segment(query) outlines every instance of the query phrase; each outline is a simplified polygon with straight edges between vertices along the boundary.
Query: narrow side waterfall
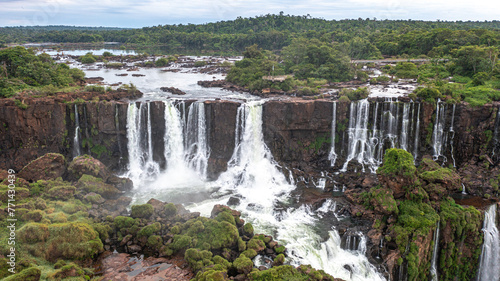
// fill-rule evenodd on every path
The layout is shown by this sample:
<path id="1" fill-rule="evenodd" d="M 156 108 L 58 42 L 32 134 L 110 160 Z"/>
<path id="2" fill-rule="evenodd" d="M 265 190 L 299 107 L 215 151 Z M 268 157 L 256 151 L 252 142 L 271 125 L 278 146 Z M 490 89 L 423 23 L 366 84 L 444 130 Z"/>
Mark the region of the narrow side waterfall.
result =
<path id="1" fill-rule="evenodd" d="M 438 221 L 436 229 L 434 233 L 433 242 L 434 242 L 433 253 L 431 259 L 431 267 L 430 271 L 431 281 L 438 281 L 438 272 L 437 263 L 439 247 L 439 240 L 440 222 Z"/>
<path id="2" fill-rule="evenodd" d="M 337 157 L 337 155 L 335 151 L 336 131 L 336 114 L 337 102 L 333 102 L 332 126 L 331 141 L 331 146 L 329 155 L 329 159 L 331 162 L 331 163 L 332 168 L 335 164 Z"/>
<path id="3" fill-rule="evenodd" d="M 495 203 L 489 207 L 485 214 L 484 226 L 483 227 L 484 239 L 480 261 L 478 276 L 478 281 L 496 281 L 500 280 L 500 237 L 498 229 L 496 225 L 496 216 L 497 208 Z"/>
<path id="4" fill-rule="evenodd" d="M 345 163 L 340 171 L 343 172 L 347 171 L 348 164 L 354 159 L 361 165 L 364 172 L 366 167 L 374 173 L 382 162 L 384 153 L 387 148 L 392 148 L 397 147 L 409 151 L 413 148 L 414 158 L 418 150 L 418 146 L 420 107 L 420 103 L 415 117 L 415 111 L 416 103 L 400 103 L 394 100 L 390 99 L 383 102 L 375 102 L 371 110 L 370 103 L 367 99 L 356 102 L 352 102 L 350 106 L 349 125 L 347 130 L 348 134 L 348 151 Z M 412 136 L 416 140 L 413 142 L 409 141 Z"/>
<path id="5" fill-rule="evenodd" d="M 455 112 L 456 108 L 456 104 L 453 104 L 452 112 L 452 116 L 451 123 L 449 131 L 450 147 L 450 152 L 453 162 L 453 167 L 456 167 L 456 162 L 454 156 L 454 151 L 453 142 L 455 134 L 454 127 Z"/>
<path id="6" fill-rule="evenodd" d="M 357 102 L 352 102 L 350 106 L 350 113 L 348 133 L 348 156 L 341 170 L 343 172 L 347 171 L 347 167 L 350 161 L 354 159 L 363 166 L 363 172 L 365 169 L 365 165 L 369 166 L 371 171 L 375 173 L 377 164 L 373 156 L 373 149 L 369 142 L 368 136 L 369 104 L 368 100 L 366 99 Z"/>
<path id="7" fill-rule="evenodd" d="M 436 106 L 435 120 L 434 125 L 432 138 L 433 156 L 434 161 L 438 160 L 443 155 L 442 151 L 445 140 L 444 128 L 445 126 L 445 107 L 443 103 L 438 99 Z"/>
<path id="8" fill-rule="evenodd" d="M 74 105 L 75 114 L 74 112 L 75 124 L 75 133 L 73 143 L 73 157 L 77 157 L 77 156 L 81 155 L 80 140 L 80 125 L 79 120 L 78 107 L 76 103 Z"/>
<path id="9" fill-rule="evenodd" d="M 403 110 L 403 116 L 401 133 L 400 140 L 400 148 L 404 150 L 408 151 L 408 136 L 409 132 L 410 116 L 409 118 L 410 112 L 410 104 L 408 103 L 404 103 Z"/>
<path id="10" fill-rule="evenodd" d="M 495 121 L 493 136 L 492 143 L 492 157 L 495 156 L 498 146 L 499 142 L 498 134 L 499 136 L 500 118 L 500 108 L 497 108 L 496 116 Z"/>
<path id="11" fill-rule="evenodd" d="M 119 129 L 120 131 L 119 113 L 118 104 L 116 104 L 115 107 L 115 127 L 116 137 L 120 155 L 119 160 L 118 167 L 122 168 L 123 153 L 123 149 L 122 147 L 120 134 Z"/>
<path id="12" fill-rule="evenodd" d="M 210 152 L 208 145 L 205 111 L 205 104 L 202 102 L 195 102 L 190 106 L 185 131 L 186 131 L 185 146 L 187 161 L 190 167 L 196 171 L 203 179 L 207 179 L 207 169 Z"/>
<path id="13" fill-rule="evenodd" d="M 414 159 L 415 162 L 418 156 L 418 147 L 419 143 L 418 142 L 420 135 L 420 111 L 421 105 L 419 102 L 418 107 L 416 121 L 417 122 L 416 124 L 414 142 L 414 151 L 413 153 Z"/>

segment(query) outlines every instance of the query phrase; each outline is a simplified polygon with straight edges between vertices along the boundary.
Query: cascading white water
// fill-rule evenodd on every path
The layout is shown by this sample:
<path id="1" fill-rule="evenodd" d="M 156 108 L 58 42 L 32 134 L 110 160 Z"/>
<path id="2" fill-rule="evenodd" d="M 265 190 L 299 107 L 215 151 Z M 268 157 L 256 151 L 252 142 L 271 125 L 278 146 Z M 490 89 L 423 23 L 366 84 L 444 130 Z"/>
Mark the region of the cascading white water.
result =
<path id="1" fill-rule="evenodd" d="M 202 102 L 195 102 L 189 107 L 189 111 L 186 126 L 185 148 L 188 165 L 193 169 L 205 180 L 207 176 L 207 169 L 210 152 L 208 147 L 206 122 L 205 113 L 205 104 Z"/>
<path id="2" fill-rule="evenodd" d="M 400 139 L 400 148 L 404 150 L 408 151 L 408 138 L 410 119 L 409 121 L 410 104 L 408 103 L 404 103 L 403 110 L 403 114 L 402 127 Z"/>
<path id="3" fill-rule="evenodd" d="M 303 264 L 310 264 L 314 267 L 322 269 L 336 277 L 348 280 L 380 280 L 384 279 L 368 261 L 364 253 L 346 251 L 340 248 L 340 238 L 336 230 L 328 230 L 329 238 L 325 241 L 317 233 L 318 224 L 322 225 L 319 221 L 329 210 L 335 210 L 335 205 L 330 201 L 325 202 L 328 206 L 321 207 L 317 214 L 312 211 L 310 205 L 302 205 L 297 208 L 290 207 L 280 213 L 276 211 L 277 203 L 286 204 L 290 197 L 290 192 L 296 187 L 289 183 L 278 167 L 263 139 L 262 126 L 262 101 L 257 102 L 251 101 L 239 107 L 237 117 L 236 144 L 234 152 L 226 170 L 213 185 L 220 188 L 217 194 L 219 197 L 218 201 L 209 201 L 190 208 L 208 215 L 214 203 L 227 202 L 229 195 L 240 199 L 239 204 L 235 208 L 241 212 L 244 219 L 253 224 L 257 232 L 275 235 L 275 239 L 286 245 L 289 252 L 289 258 L 294 265 Z M 346 267 L 351 268 L 351 273 Z"/>
<path id="4" fill-rule="evenodd" d="M 332 168 L 335 164 L 337 157 L 337 155 L 335 151 L 336 131 L 336 113 L 337 103 L 335 102 L 333 102 L 333 106 L 332 123 L 331 142 L 331 146 L 329 155 L 329 159 L 331 162 L 331 163 Z"/>
<path id="5" fill-rule="evenodd" d="M 348 156 L 340 172 L 345 172 L 350 161 L 354 159 L 363 166 L 363 172 L 365 165 L 368 165 L 371 171 L 375 173 L 377 164 L 373 156 L 373 149 L 369 142 L 368 135 L 369 104 L 368 100 L 364 99 L 357 102 L 352 102 L 350 106 L 350 113 L 348 133 Z"/>
<path id="6" fill-rule="evenodd" d="M 74 106 L 75 114 L 74 112 L 75 124 L 75 134 L 73 142 L 73 157 L 77 157 L 77 156 L 81 155 L 80 144 L 80 132 L 79 117 L 77 104 L 75 102 Z"/>
<path id="7" fill-rule="evenodd" d="M 418 156 L 418 142 L 420 135 L 419 136 L 420 130 L 420 109 L 421 105 L 419 102 L 418 106 L 417 115 L 416 120 L 417 120 L 415 132 L 414 151 L 413 153 L 414 159 L 415 162 Z"/>
<path id="8" fill-rule="evenodd" d="M 453 104 L 452 112 L 452 116 L 451 123 L 449 131 L 450 137 L 450 154 L 452 158 L 453 162 L 453 167 L 456 167 L 456 164 L 454 156 L 453 145 L 453 140 L 455 135 L 454 126 L 455 112 L 456 108 L 456 104 Z"/>
<path id="9" fill-rule="evenodd" d="M 127 116 L 127 128 L 129 163 L 126 175 L 134 181 L 134 185 L 138 191 L 134 195 L 134 201 L 147 201 L 152 197 L 171 202 L 183 201 L 181 202 L 191 202 L 203 199 L 204 193 L 208 188 L 204 180 L 206 176 L 206 166 L 209 148 L 206 139 L 205 114 L 203 104 L 193 103 L 192 114 L 188 114 L 188 122 L 184 122 L 184 117 L 173 101 L 163 101 L 164 109 L 164 118 L 165 132 L 163 138 L 165 169 L 161 171 L 160 164 L 153 159 L 161 159 L 159 155 L 154 156 L 152 125 L 151 106 L 159 104 L 143 103 L 138 106 L 134 103 L 129 104 Z M 181 108 L 186 105 L 184 103 L 180 103 Z M 193 137 L 189 140 L 189 134 Z"/>
<path id="10" fill-rule="evenodd" d="M 496 225 L 496 216 L 497 208 L 495 203 L 489 207 L 485 214 L 484 226 L 483 227 L 484 239 L 480 261 L 478 276 L 478 281 L 496 281 L 500 280 L 500 237 L 498 229 Z"/>
<path id="11" fill-rule="evenodd" d="M 437 264 L 439 245 L 439 236 L 440 226 L 440 222 L 438 221 L 436 229 L 434 233 L 433 241 L 434 241 L 433 253 L 431 259 L 431 267 L 430 272 L 431 280 L 433 281 L 437 281 L 438 279 L 438 273 Z"/>
<path id="12" fill-rule="evenodd" d="M 432 141 L 433 153 L 433 158 L 436 162 L 440 156 L 443 156 L 442 152 L 442 148 L 444 143 L 444 139 L 445 133 L 444 135 L 445 117 L 445 107 L 441 102 L 439 98 L 436 104 L 435 124 L 433 130 Z"/>
<path id="13" fill-rule="evenodd" d="M 492 157 L 495 156 L 498 143 L 499 143 L 498 138 L 500 122 L 500 108 L 498 108 L 496 114 L 494 129 L 492 145 Z"/>

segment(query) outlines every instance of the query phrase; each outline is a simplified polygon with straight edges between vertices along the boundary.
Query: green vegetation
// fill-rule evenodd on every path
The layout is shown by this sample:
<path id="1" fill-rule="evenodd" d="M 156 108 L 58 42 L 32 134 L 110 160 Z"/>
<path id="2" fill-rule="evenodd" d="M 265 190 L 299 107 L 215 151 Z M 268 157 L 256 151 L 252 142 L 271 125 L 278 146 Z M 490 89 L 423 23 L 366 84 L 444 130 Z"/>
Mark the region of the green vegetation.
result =
<path id="1" fill-rule="evenodd" d="M 84 77 L 84 73 L 80 70 L 76 69 L 71 69 L 65 64 L 58 64 L 54 63 L 50 56 L 44 53 L 38 55 L 31 49 L 26 49 L 22 47 L 14 47 L 0 50 L 0 97 L 10 97 L 20 91 L 27 90 L 38 90 L 50 92 L 56 92 L 58 88 L 74 85 L 82 81 Z"/>

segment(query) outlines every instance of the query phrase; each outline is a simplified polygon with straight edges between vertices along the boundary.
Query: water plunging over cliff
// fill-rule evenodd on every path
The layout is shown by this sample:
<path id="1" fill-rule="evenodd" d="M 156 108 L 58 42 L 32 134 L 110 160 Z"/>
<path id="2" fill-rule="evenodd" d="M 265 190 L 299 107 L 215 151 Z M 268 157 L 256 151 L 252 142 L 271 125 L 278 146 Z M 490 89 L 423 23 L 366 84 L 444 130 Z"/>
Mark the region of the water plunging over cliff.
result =
<path id="1" fill-rule="evenodd" d="M 329 159 L 331 162 L 331 166 L 334 166 L 337 158 L 337 155 L 335 151 L 336 131 L 336 114 L 337 102 L 333 102 L 332 126 L 331 141 L 331 146 L 329 155 Z"/>
<path id="2" fill-rule="evenodd" d="M 370 106 L 370 102 L 367 99 L 356 102 L 352 102 L 350 106 L 349 124 L 347 129 L 348 135 L 348 151 L 346 160 L 340 172 L 346 172 L 349 164 L 353 159 L 363 166 L 363 171 L 365 171 L 366 166 L 373 174 L 382 163 L 384 153 L 387 148 L 400 148 L 410 152 L 413 147 L 414 156 L 415 160 L 418 150 L 418 143 L 420 120 L 420 105 L 415 103 L 400 103 L 391 99 L 381 102 L 375 102 L 374 106 Z M 412 137 L 416 140 L 413 142 L 409 141 Z M 335 148 L 332 143 L 332 148 Z"/>
<path id="3" fill-rule="evenodd" d="M 127 118 L 127 129 L 129 164 L 127 176 L 133 180 L 137 191 L 135 200 L 145 201 L 153 197 L 162 200 L 173 202 L 190 202 L 202 200 L 207 196 L 203 192 L 206 188 L 205 182 L 207 163 L 209 152 L 206 134 L 204 102 L 196 102 L 191 104 L 188 109 L 187 120 L 182 112 L 186 112 L 185 104 L 180 102 L 177 106 L 173 101 L 165 101 L 161 103 L 129 103 Z M 163 106 L 164 110 L 164 129 L 163 142 L 155 142 L 153 138 L 153 128 L 151 110 L 151 106 Z M 154 144 L 163 143 L 163 155 L 154 155 Z M 165 167 L 162 171 L 159 159 L 164 159 Z M 169 188 L 169 192 L 164 191 Z"/>
<path id="4" fill-rule="evenodd" d="M 431 280 L 433 281 L 437 281 L 438 279 L 438 273 L 437 262 L 439 247 L 439 237 L 440 225 L 439 221 L 438 221 L 436 229 L 434 233 L 433 241 L 434 243 L 433 251 L 431 259 L 431 267 L 430 272 Z"/>
<path id="5" fill-rule="evenodd" d="M 484 239 L 480 261 L 478 276 L 478 281 L 496 281 L 500 280 L 500 237 L 498 229 L 496 225 L 496 216 L 497 208 L 495 203 L 489 207 L 485 213 L 484 228 L 483 226 Z"/>
<path id="6" fill-rule="evenodd" d="M 73 157 L 77 157 L 77 156 L 81 155 L 80 144 L 80 130 L 79 117 L 77 104 L 75 102 L 74 106 L 75 114 L 74 112 L 75 124 L 75 133 L 73 143 Z"/>
<path id="7" fill-rule="evenodd" d="M 220 176 L 214 185 L 219 187 L 218 196 L 222 196 L 221 202 L 226 202 L 229 196 L 235 197 L 239 199 L 236 209 L 242 212 L 242 217 L 253 224 L 256 231 L 271 234 L 288 248 L 290 261 L 295 265 L 302 264 L 310 264 L 314 267 L 322 269 L 336 277 L 348 280 L 383 280 L 364 255 L 365 244 L 361 243 L 360 251 L 344 251 L 340 246 L 341 238 L 336 230 L 327 231 L 329 238 L 325 241 L 317 232 L 317 227 L 325 227 L 321 220 L 331 220 L 332 213 L 325 217 L 326 212 L 334 212 L 329 206 L 333 205 L 335 210 L 335 204 L 327 200 L 322 208 L 317 212 L 312 211 L 310 205 L 302 205 L 298 207 L 282 207 L 289 205 L 290 193 L 295 187 L 286 178 L 274 160 L 268 147 L 264 142 L 262 128 L 262 102 L 250 102 L 239 106 L 236 125 L 235 149 L 232 157 L 228 164 L 228 170 Z M 193 208 L 193 210 L 208 212 L 214 201 Z M 351 268 L 351 272 L 345 268 Z"/>

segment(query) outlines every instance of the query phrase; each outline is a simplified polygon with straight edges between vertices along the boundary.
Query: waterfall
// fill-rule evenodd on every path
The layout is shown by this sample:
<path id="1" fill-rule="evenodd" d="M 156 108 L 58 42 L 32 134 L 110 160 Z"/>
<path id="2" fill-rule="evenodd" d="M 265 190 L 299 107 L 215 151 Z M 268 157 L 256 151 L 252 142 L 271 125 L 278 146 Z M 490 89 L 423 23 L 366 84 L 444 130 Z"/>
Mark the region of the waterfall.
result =
<path id="1" fill-rule="evenodd" d="M 437 225 L 436 230 L 435 230 L 433 239 L 434 243 L 433 252 L 431 260 L 431 267 L 430 272 L 431 280 L 433 281 L 437 281 L 438 279 L 438 271 L 437 264 L 439 245 L 439 237 L 440 223 L 438 220 Z"/>
<path id="2" fill-rule="evenodd" d="M 295 188 L 280 170 L 264 140 L 262 129 L 262 101 L 252 101 L 238 107 L 236 125 L 235 148 L 227 170 L 212 184 L 220 189 L 215 195 L 222 196 L 216 203 L 226 202 L 230 196 L 241 198 L 236 209 L 241 212 L 243 219 L 253 224 L 256 232 L 270 234 L 288 248 L 290 263 L 296 266 L 300 264 L 311 264 L 314 268 L 322 269 L 336 277 L 346 280 L 385 280 L 368 261 L 364 253 L 366 249 L 365 242 L 360 243 L 359 251 L 347 251 L 342 249 L 340 236 L 336 230 L 327 229 L 328 237 L 327 241 L 318 234 L 318 228 L 325 227 L 321 219 L 329 219 L 336 216 L 324 215 L 334 211 L 337 205 L 328 200 L 315 214 L 310 205 L 302 205 L 298 207 L 287 206 L 290 199 L 290 194 Z M 210 201 L 191 208 L 192 211 L 198 211 L 209 214 L 215 201 Z"/>
<path id="3" fill-rule="evenodd" d="M 208 160 L 210 153 L 207 140 L 207 131 L 205 113 L 205 104 L 202 102 L 194 102 L 189 108 L 186 126 L 186 132 L 185 145 L 186 155 L 189 167 L 193 169 L 205 180 L 207 176 L 207 170 Z"/>
<path id="4" fill-rule="evenodd" d="M 500 106 L 497 110 L 495 121 L 493 136 L 492 149 L 492 159 L 494 155 L 495 157 L 497 147 L 498 145 L 498 138 L 499 130 L 498 130 L 500 123 Z"/>
<path id="5" fill-rule="evenodd" d="M 409 122 L 410 124 L 409 116 L 409 112 L 410 104 L 408 103 L 404 103 L 403 110 L 403 114 L 402 127 L 400 141 L 400 148 L 404 150 L 408 151 L 408 140 Z"/>
<path id="6" fill-rule="evenodd" d="M 436 105 L 436 112 L 432 138 L 433 156 L 433 160 L 436 161 L 441 156 L 443 156 L 442 152 L 443 144 L 445 143 L 444 139 L 445 135 L 444 133 L 445 119 L 445 107 L 441 102 L 439 98 Z"/>
<path id="7" fill-rule="evenodd" d="M 333 108 L 332 121 L 331 146 L 329 155 L 329 159 L 331 162 L 331 166 L 333 167 L 335 164 L 337 157 L 337 155 L 335 151 L 336 131 L 336 111 L 337 103 L 335 102 L 333 102 Z"/>
<path id="8" fill-rule="evenodd" d="M 453 167 L 456 167 L 456 164 L 454 156 L 453 145 L 453 141 L 455 134 L 454 127 L 454 123 L 456 104 L 453 104 L 452 112 L 452 116 L 451 123 L 449 131 L 450 137 L 450 154 L 452 158 L 453 162 Z"/>
<path id="9" fill-rule="evenodd" d="M 414 151 L 414 160 L 415 162 L 418 156 L 418 141 L 420 136 L 419 131 L 420 133 L 420 111 L 421 105 L 419 102 L 418 107 L 416 120 L 417 120 L 415 131 Z"/>
<path id="10" fill-rule="evenodd" d="M 341 170 L 343 172 L 347 171 L 347 167 L 350 161 L 354 159 L 363 166 L 363 172 L 365 169 L 365 165 L 368 165 L 373 173 L 376 171 L 377 165 L 373 156 L 373 149 L 369 142 L 368 135 L 369 105 L 368 99 L 365 99 L 360 101 L 351 103 L 350 108 L 350 113 L 348 133 L 348 154 L 347 159 Z"/>
<path id="11" fill-rule="evenodd" d="M 490 281 L 496 281 L 500 280 L 500 238 L 497 226 L 496 225 L 496 215 L 497 209 L 496 204 L 491 205 L 485 213 L 485 217 L 483 229 L 484 237 L 484 241 L 483 243 L 478 274 L 478 280 L 483 281 L 487 280 Z"/>
<path id="12" fill-rule="evenodd" d="M 119 119 L 119 111 L 118 104 L 115 104 L 115 127 L 116 137 L 120 155 L 119 160 L 118 166 L 121 170 L 122 168 L 123 150 L 122 146 L 121 141 L 119 130 L 120 126 Z"/>
<path id="13" fill-rule="evenodd" d="M 75 123 L 75 133 L 73 143 L 73 157 L 77 157 L 77 156 L 81 155 L 80 140 L 80 130 L 79 117 L 77 104 L 75 102 L 74 106 L 75 114 L 74 113 Z"/>
<path id="14" fill-rule="evenodd" d="M 164 151 L 164 155 L 167 169 L 179 165 L 186 165 L 184 156 L 185 156 L 184 144 L 183 127 L 183 120 L 181 116 L 181 112 L 177 109 L 172 101 L 164 101 L 165 110 L 164 115 L 165 126 L 164 143 L 165 150 Z"/>

